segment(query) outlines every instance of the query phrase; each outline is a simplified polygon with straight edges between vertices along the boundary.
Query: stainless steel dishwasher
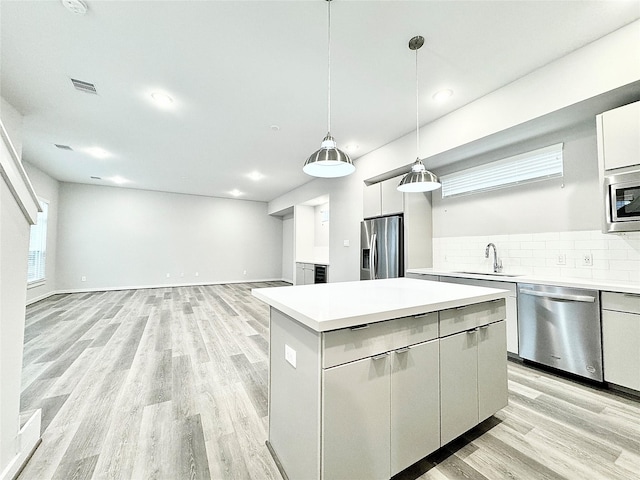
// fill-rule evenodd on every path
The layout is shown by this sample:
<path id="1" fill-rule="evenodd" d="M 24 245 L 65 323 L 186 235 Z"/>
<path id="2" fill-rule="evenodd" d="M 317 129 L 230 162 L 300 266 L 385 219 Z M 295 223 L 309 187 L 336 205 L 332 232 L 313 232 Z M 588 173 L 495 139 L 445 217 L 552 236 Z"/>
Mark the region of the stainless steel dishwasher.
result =
<path id="1" fill-rule="evenodd" d="M 529 360 L 596 381 L 603 382 L 603 371 L 599 291 L 542 285 L 518 284 L 518 306 L 519 354 L 522 359 Z"/>

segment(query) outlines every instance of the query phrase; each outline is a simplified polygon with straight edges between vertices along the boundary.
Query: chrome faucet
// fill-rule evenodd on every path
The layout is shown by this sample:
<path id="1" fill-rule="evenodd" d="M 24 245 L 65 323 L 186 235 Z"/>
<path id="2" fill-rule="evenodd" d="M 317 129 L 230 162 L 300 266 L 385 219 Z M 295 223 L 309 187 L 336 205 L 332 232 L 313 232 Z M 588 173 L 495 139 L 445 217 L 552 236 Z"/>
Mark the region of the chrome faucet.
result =
<path id="1" fill-rule="evenodd" d="M 497 250 L 497 249 L 494 243 L 489 243 L 486 248 L 485 253 L 485 258 L 489 258 L 490 248 L 493 247 L 494 255 L 493 271 L 494 273 L 498 273 L 502 271 L 503 266 L 502 265 L 502 261 L 498 259 Z"/>

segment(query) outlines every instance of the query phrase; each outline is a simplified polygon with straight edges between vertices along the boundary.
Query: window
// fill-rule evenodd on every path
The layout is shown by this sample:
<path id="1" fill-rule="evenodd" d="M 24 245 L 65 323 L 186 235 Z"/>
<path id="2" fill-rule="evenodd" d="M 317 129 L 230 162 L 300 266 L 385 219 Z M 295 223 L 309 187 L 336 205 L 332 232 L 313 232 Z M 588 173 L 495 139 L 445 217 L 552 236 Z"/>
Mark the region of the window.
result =
<path id="1" fill-rule="evenodd" d="M 471 193 L 488 191 L 528 182 L 550 178 L 563 176 L 563 144 L 561 143 L 496 161 L 450 174 L 441 176 L 442 190 L 442 198 L 446 197 Z"/>
<path id="2" fill-rule="evenodd" d="M 28 261 L 28 273 L 27 280 L 28 284 L 45 281 L 46 247 L 47 224 L 48 210 L 48 202 L 44 200 L 40 199 L 40 205 L 43 212 L 38 212 L 36 225 L 31 225 Z"/>

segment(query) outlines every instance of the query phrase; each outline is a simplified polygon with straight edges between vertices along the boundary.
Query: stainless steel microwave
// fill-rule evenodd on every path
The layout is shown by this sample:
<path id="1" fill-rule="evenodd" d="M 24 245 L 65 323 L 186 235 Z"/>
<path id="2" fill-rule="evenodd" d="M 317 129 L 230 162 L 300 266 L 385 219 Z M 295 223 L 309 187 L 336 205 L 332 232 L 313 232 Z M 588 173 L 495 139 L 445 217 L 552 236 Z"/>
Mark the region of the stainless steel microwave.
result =
<path id="1" fill-rule="evenodd" d="M 604 182 L 605 192 L 605 231 L 611 232 L 640 231 L 640 170 L 636 170 L 622 173 L 607 175 Z"/>

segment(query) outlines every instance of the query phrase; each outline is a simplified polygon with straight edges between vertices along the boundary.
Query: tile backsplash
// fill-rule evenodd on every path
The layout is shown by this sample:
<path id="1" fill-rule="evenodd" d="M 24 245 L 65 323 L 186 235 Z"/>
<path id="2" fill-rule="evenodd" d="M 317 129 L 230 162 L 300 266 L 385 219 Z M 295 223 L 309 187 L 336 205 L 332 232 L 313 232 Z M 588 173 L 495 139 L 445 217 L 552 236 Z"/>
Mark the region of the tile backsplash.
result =
<path id="1" fill-rule="evenodd" d="M 490 253 L 489 258 L 485 258 L 485 250 L 488 243 L 493 243 L 497 246 L 498 258 L 502 260 L 504 273 L 589 279 L 640 282 L 640 232 L 633 232 L 618 234 L 604 234 L 600 231 L 572 231 L 506 235 L 451 237 L 433 238 L 433 265 L 434 269 L 455 270 L 491 271 L 493 263 L 493 248 Z"/>

